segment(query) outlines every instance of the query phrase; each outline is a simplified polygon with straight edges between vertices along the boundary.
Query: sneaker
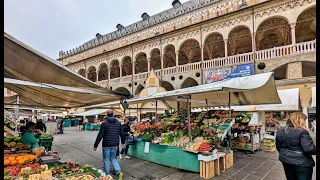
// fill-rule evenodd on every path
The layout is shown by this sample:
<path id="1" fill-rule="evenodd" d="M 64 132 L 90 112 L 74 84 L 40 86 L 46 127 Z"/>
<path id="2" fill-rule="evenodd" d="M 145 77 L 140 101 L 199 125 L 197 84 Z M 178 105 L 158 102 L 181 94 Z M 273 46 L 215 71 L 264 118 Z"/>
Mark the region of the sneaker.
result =
<path id="1" fill-rule="evenodd" d="M 130 159 L 130 157 L 128 156 L 124 156 L 125 159 Z"/>
<path id="2" fill-rule="evenodd" d="M 113 175 L 117 175 L 116 171 L 114 169 L 112 172 Z"/>
<path id="3" fill-rule="evenodd" d="M 118 175 L 118 180 L 122 180 L 123 178 L 123 172 L 120 172 Z"/>
<path id="4" fill-rule="evenodd" d="M 120 161 L 121 160 L 123 159 L 122 154 L 119 154 Z"/>

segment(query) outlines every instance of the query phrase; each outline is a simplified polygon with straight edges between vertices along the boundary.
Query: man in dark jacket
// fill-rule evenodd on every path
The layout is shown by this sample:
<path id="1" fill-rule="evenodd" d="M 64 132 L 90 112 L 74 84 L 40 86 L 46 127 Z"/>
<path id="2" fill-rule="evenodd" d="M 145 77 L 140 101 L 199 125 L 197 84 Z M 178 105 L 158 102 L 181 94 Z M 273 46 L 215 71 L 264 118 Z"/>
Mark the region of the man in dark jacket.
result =
<path id="1" fill-rule="evenodd" d="M 118 162 L 116 158 L 117 151 L 119 144 L 120 139 L 119 136 L 121 137 L 121 148 L 123 148 L 124 147 L 125 139 L 124 133 L 120 123 L 117 119 L 117 118 L 113 117 L 113 111 L 107 111 L 107 116 L 105 120 L 101 125 L 101 127 L 95 142 L 93 150 L 96 151 L 99 144 L 102 139 L 103 139 L 102 145 L 103 151 L 104 166 L 104 170 L 106 175 L 110 175 L 110 159 L 116 173 L 119 177 L 119 180 L 122 180 L 123 172 L 122 174 L 121 169 Z"/>
<path id="2" fill-rule="evenodd" d="M 123 156 L 124 153 L 126 156 L 124 156 L 124 158 L 129 159 L 130 159 L 129 155 L 128 157 L 127 154 L 129 147 L 129 145 L 127 141 L 127 138 L 131 135 L 130 122 L 133 121 L 133 117 L 132 119 L 129 115 L 128 117 L 126 117 L 123 126 L 122 124 L 122 129 L 123 129 L 126 140 L 125 147 L 123 148 L 122 149 L 119 156 L 120 156 L 120 160 L 121 158 L 122 160 Z"/>

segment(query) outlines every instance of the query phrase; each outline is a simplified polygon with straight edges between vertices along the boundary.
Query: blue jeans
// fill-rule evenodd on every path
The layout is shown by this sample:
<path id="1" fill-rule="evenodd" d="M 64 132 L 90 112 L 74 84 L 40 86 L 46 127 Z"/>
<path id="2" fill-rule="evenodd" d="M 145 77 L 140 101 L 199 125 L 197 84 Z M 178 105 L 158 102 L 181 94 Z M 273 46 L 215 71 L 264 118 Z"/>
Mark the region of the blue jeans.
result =
<path id="1" fill-rule="evenodd" d="M 95 124 L 91 123 L 90 122 L 90 126 L 91 132 L 93 129 L 93 125 Z"/>
<path id="2" fill-rule="evenodd" d="M 85 130 L 87 130 L 87 122 L 85 125 Z"/>
<path id="3" fill-rule="evenodd" d="M 121 171 L 121 169 L 119 164 L 116 158 L 116 154 L 117 152 L 118 146 L 114 146 L 112 147 L 103 147 L 103 154 L 104 166 L 104 170 L 106 175 L 110 175 L 110 160 L 112 164 L 114 168 L 114 169 L 118 175 Z"/>

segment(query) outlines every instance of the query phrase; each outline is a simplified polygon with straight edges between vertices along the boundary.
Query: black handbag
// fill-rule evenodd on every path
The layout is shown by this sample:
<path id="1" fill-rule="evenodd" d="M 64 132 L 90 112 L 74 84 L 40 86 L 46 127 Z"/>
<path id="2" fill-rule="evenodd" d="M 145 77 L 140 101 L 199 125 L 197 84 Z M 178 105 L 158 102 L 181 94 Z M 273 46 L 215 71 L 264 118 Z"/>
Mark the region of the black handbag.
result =
<path id="1" fill-rule="evenodd" d="M 126 144 L 129 145 L 134 145 L 135 144 L 134 137 L 132 136 L 127 136 L 126 139 Z"/>

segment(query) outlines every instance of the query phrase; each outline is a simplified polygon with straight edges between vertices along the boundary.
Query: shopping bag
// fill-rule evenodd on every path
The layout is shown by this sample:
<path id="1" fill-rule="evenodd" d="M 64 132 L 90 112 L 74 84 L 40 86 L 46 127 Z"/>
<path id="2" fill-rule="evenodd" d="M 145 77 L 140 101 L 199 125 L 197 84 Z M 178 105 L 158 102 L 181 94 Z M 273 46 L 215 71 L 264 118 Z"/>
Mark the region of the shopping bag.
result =
<path id="1" fill-rule="evenodd" d="M 126 144 L 129 145 L 134 145 L 135 141 L 134 142 L 134 137 L 132 136 L 127 136 L 126 140 Z"/>

